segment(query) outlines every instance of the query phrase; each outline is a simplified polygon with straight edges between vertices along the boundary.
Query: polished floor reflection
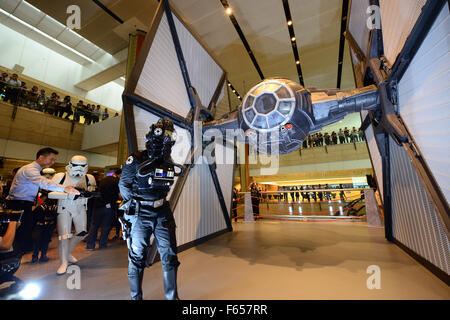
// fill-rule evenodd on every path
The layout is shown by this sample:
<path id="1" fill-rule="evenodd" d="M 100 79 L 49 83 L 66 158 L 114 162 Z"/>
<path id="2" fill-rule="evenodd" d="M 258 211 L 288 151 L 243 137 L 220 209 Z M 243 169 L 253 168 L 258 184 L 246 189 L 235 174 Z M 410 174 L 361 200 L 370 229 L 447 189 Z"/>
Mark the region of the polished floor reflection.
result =
<path id="1" fill-rule="evenodd" d="M 383 228 L 369 228 L 364 223 L 269 221 L 263 220 L 255 223 L 233 222 L 234 232 L 225 234 L 180 253 L 179 290 L 180 299 L 450 299 L 450 290 L 448 286 L 395 245 L 385 241 Z M 56 238 L 51 241 L 49 253 L 50 261 L 42 264 L 31 264 L 31 254 L 24 256 L 22 265 L 16 275 L 27 283 L 34 281 L 42 287 L 40 299 L 129 299 L 127 275 L 127 250 L 124 241 L 112 241 L 106 250 L 86 251 L 81 244 L 77 247 L 74 255 L 79 258 L 81 289 L 69 289 L 71 275 L 56 276 L 56 270 L 58 266 Z M 144 299 L 163 299 L 162 277 L 161 266 L 159 262 L 145 271 L 144 284 Z M 369 276 L 366 269 L 372 265 L 378 265 L 381 271 L 381 289 L 368 289 L 366 283 Z"/>

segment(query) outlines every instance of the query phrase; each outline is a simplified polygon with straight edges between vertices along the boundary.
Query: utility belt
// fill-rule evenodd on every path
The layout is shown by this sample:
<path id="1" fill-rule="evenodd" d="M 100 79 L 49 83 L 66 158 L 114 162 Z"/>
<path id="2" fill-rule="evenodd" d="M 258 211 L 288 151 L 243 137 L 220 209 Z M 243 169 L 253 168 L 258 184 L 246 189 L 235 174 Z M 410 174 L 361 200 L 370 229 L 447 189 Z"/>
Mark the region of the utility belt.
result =
<path id="1" fill-rule="evenodd" d="M 141 207 L 151 207 L 155 209 L 160 207 L 164 204 L 165 200 L 165 198 L 162 198 L 162 199 L 150 201 L 141 200 L 131 199 L 131 204 L 134 205 L 135 209 L 135 212 L 137 213 L 139 212 Z"/>

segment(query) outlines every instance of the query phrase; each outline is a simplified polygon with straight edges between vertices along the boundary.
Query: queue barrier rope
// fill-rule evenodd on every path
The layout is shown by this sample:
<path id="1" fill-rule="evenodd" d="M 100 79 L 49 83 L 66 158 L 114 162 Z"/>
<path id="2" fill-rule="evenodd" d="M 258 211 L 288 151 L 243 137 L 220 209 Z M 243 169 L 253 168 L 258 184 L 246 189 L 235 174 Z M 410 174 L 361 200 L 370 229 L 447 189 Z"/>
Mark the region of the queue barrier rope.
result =
<path id="1" fill-rule="evenodd" d="M 360 219 L 364 217 L 365 217 L 365 215 L 356 217 L 345 217 L 345 219 L 341 218 L 339 220 L 333 219 L 308 220 L 307 219 L 309 218 L 305 217 L 304 219 L 300 220 L 296 219 L 294 220 L 292 219 L 282 218 L 271 216 L 261 215 L 257 215 L 256 218 L 266 218 L 274 220 L 288 221 L 293 222 L 338 222 L 336 221 L 342 222 L 363 223 L 367 223 L 364 221 L 353 221 L 356 219 Z M 235 220 L 240 219 L 244 217 L 244 215 L 238 215 L 230 218 Z M 302 216 L 295 216 L 300 218 Z"/>
<path id="2" fill-rule="evenodd" d="M 359 205 L 351 207 L 340 209 L 334 210 L 322 211 L 316 212 L 318 211 L 308 212 L 302 212 L 301 215 L 308 214 L 313 214 L 330 213 L 344 211 L 365 206 L 365 204 L 361 204 L 363 205 Z M 277 212 L 282 213 L 287 213 L 291 215 L 294 212 L 289 211 L 285 211 L 273 209 L 266 208 L 259 206 L 255 205 L 251 205 L 254 207 L 258 207 L 260 209 Z M 244 207 L 246 206 L 242 204 L 242 205 L 235 207 L 237 208 L 232 208 L 232 210 L 236 210 L 240 208 Z M 294 214 L 297 215 L 297 213 Z"/>
<path id="3" fill-rule="evenodd" d="M 251 198 L 258 199 L 264 201 L 277 203 L 296 204 L 303 204 L 318 203 L 331 202 L 335 202 L 343 200 L 346 200 L 354 198 L 361 197 L 361 195 L 355 195 L 345 198 L 340 198 L 331 200 L 315 201 L 311 202 L 311 201 L 298 202 L 292 201 L 282 201 L 269 199 L 265 199 L 260 197 L 251 196 Z"/>
<path id="4" fill-rule="evenodd" d="M 310 214 L 314 213 L 318 214 L 323 213 L 328 213 L 344 211 L 351 209 L 358 208 L 366 205 L 364 204 L 360 205 L 347 208 L 339 209 L 335 210 L 331 210 L 319 212 L 313 211 L 315 212 L 302 212 L 302 216 L 304 214 Z M 284 211 L 273 209 L 265 208 L 260 206 L 254 205 L 252 206 L 254 207 L 258 207 L 258 208 L 270 211 L 292 214 L 292 212 L 288 211 Z"/>

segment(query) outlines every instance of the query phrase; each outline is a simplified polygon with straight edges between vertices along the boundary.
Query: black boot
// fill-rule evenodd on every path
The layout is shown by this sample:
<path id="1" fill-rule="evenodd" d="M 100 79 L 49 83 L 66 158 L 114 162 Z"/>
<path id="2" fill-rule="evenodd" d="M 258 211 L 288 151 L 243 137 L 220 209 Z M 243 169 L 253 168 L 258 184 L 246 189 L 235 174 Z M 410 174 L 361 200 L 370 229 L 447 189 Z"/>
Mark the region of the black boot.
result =
<path id="1" fill-rule="evenodd" d="M 143 270 L 141 271 L 137 271 L 132 273 L 128 273 L 128 277 L 129 281 L 131 298 L 133 300 L 141 300 L 143 299 L 142 288 L 143 274 Z"/>
<path id="2" fill-rule="evenodd" d="M 163 271 L 163 276 L 164 286 L 165 296 L 166 300 L 179 300 L 179 299 L 177 291 L 177 268 L 173 268 L 172 270 L 168 271 Z"/>
<path id="3" fill-rule="evenodd" d="M 43 247 L 45 248 L 41 248 L 41 255 L 39 261 L 40 262 L 45 262 L 49 261 L 49 259 L 46 254 L 47 254 L 47 251 L 48 247 Z"/>

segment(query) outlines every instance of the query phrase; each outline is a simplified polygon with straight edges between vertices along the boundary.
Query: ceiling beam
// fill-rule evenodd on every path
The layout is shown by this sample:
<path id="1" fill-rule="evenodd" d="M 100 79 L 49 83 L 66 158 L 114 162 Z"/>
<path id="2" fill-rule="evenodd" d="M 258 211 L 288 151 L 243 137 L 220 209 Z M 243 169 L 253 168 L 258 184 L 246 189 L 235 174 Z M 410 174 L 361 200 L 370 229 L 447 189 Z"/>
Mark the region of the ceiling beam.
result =
<path id="1" fill-rule="evenodd" d="M 125 23 L 124 22 L 124 21 L 110 10 L 103 4 L 98 0 L 91 0 L 102 9 L 115 20 L 121 24 Z"/>
<path id="2" fill-rule="evenodd" d="M 340 30 L 340 37 L 339 52 L 338 63 L 337 84 L 336 86 L 339 90 L 341 87 L 342 72 L 343 62 L 345 40 L 345 36 L 344 34 L 346 30 L 347 24 L 347 20 L 349 4 L 349 0 L 343 0 L 342 3 L 341 27 Z"/>
<path id="3" fill-rule="evenodd" d="M 297 41 L 295 35 L 290 9 L 288 0 L 282 0 L 283 4 L 283 6 L 286 18 L 286 21 L 290 37 L 290 41 L 292 46 L 293 53 L 295 58 L 296 67 L 299 79 L 300 84 L 304 87 L 304 81 L 298 50 Z"/>
<path id="4" fill-rule="evenodd" d="M 229 5 L 227 0 L 220 0 L 221 4 L 222 4 L 226 11 L 242 42 L 247 52 L 261 79 L 262 81 L 264 78 L 264 76 L 254 55 L 247 40 L 246 39 L 237 21 L 232 12 L 232 10 L 230 6 Z"/>
<path id="5" fill-rule="evenodd" d="M 88 78 L 76 84 L 75 83 L 75 87 L 88 91 L 92 90 L 117 79 L 125 75 L 126 71 L 126 67 L 127 61 L 125 60 L 114 65 L 100 72 L 95 74 Z"/>

